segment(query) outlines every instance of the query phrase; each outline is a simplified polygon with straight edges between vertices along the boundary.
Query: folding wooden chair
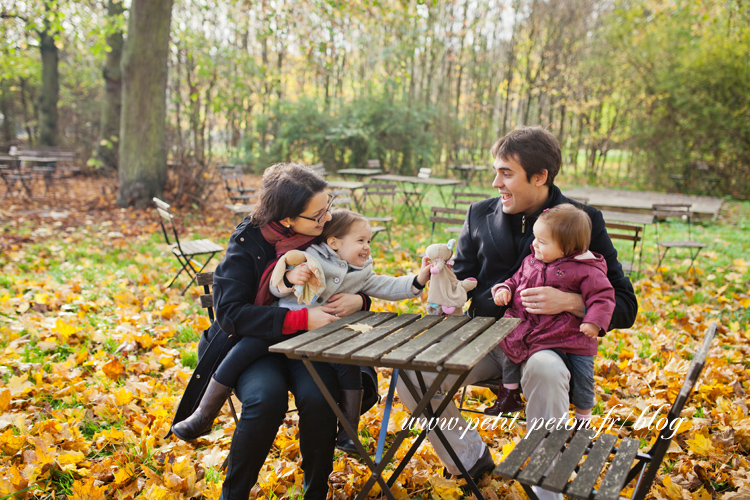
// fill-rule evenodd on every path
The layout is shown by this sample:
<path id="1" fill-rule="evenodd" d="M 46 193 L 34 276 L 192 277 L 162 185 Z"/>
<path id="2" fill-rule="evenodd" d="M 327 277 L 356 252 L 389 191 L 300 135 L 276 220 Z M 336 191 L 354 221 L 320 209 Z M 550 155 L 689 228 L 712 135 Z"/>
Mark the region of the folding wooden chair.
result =
<path id="1" fill-rule="evenodd" d="M 531 500 L 539 500 L 534 488 L 539 488 L 580 500 L 629 500 L 621 493 L 631 481 L 635 480 L 634 491 L 630 500 L 643 500 L 649 492 L 676 430 L 681 413 L 704 367 L 711 342 L 718 327 L 714 322 L 705 335 L 701 346 L 692 358 L 686 378 L 667 415 L 665 425 L 661 427 L 655 443 L 647 453 L 639 452 L 640 440 L 632 438 L 619 438 L 613 434 L 602 434 L 597 438 L 597 432 L 590 429 L 575 430 L 571 427 L 558 425 L 550 429 L 527 422 L 528 431 L 526 435 L 506 458 L 496 468 L 493 474 L 518 481 Z M 607 468 L 602 481 L 598 482 L 601 472 Z"/>
<path id="2" fill-rule="evenodd" d="M 245 186 L 242 171 L 240 166 L 223 164 L 219 168 L 227 195 L 232 204 L 243 204 L 247 205 L 252 203 L 257 197 L 257 188 Z"/>
<path id="3" fill-rule="evenodd" d="M 190 282 L 185 289 L 181 292 L 183 295 L 196 279 L 196 273 L 193 267 L 195 257 L 203 255 L 208 255 L 207 259 L 200 267 L 197 272 L 200 273 L 217 253 L 223 251 L 224 247 L 218 245 L 207 239 L 193 240 L 185 242 L 180 241 L 173 214 L 170 211 L 170 205 L 163 201 L 157 198 L 153 198 L 160 221 L 166 243 L 171 246 L 172 252 L 178 260 L 181 267 L 167 287 L 171 287 L 182 272 L 186 272 L 191 278 Z M 171 224 L 174 241 L 171 242 L 167 228 L 167 223 Z"/>
<path id="4" fill-rule="evenodd" d="M 636 276 L 640 272 L 642 256 L 643 246 L 642 242 L 643 238 L 642 233 L 644 230 L 643 226 L 627 224 L 618 222 L 605 222 L 605 226 L 610 239 L 618 239 L 632 242 L 632 249 L 629 262 L 621 262 L 624 273 L 629 276 L 635 271 Z M 638 258 L 637 265 L 635 265 L 636 261 L 636 254 Z M 638 249 L 640 243 L 640 251 Z"/>
<path id="5" fill-rule="evenodd" d="M 436 224 L 445 224 L 449 227 L 444 228 L 444 231 L 448 233 L 460 233 L 461 230 L 465 221 L 466 209 L 443 207 L 431 207 L 431 211 L 433 215 L 429 218 L 429 222 L 431 222 L 431 227 L 430 244 L 432 242 L 434 235 Z"/>
<path id="6" fill-rule="evenodd" d="M 683 248 L 688 249 L 691 260 L 689 269 L 693 269 L 693 264 L 701 250 L 707 246 L 707 244 L 692 240 L 691 221 L 693 216 L 692 205 L 688 204 L 652 204 L 656 232 L 657 248 L 659 258 L 657 269 L 659 269 L 670 248 Z M 687 224 L 688 240 L 660 241 L 658 234 L 660 221 L 669 219 L 670 218 L 678 218 L 686 221 Z"/>
<path id="7" fill-rule="evenodd" d="M 314 171 L 319 175 L 324 178 L 328 175 L 328 173 L 325 168 L 323 163 L 317 163 L 309 166 Z"/>
<path id="8" fill-rule="evenodd" d="M 457 191 L 453 193 L 453 204 L 454 208 L 459 208 L 459 205 L 463 206 L 467 206 L 472 204 L 478 201 L 481 201 L 489 198 L 491 196 L 483 193 L 463 192 L 457 192 Z"/>
<path id="9" fill-rule="evenodd" d="M 395 205 L 395 197 L 398 187 L 394 184 L 374 184 L 365 184 L 362 204 L 364 215 L 372 222 L 383 224 L 378 226 L 379 232 L 386 231 L 388 235 L 389 241 L 392 240 L 390 226 L 394 220 L 393 216 L 385 215 L 393 212 Z M 376 233 L 374 226 L 373 231 L 373 239 Z"/>

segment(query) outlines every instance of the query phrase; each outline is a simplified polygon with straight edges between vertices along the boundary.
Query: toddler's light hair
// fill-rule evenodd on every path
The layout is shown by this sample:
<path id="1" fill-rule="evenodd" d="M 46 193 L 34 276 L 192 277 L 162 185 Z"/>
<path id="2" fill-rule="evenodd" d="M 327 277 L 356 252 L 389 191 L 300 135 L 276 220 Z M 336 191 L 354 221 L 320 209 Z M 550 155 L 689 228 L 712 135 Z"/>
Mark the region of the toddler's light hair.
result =
<path id="1" fill-rule="evenodd" d="M 561 249 L 563 253 L 566 257 L 588 250 L 590 244 L 592 227 L 591 220 L 587 213 L 571 204 L 561 204 L 544 211 L 537 220 L 544 222 L 550 230 L 551 236 Z"/>

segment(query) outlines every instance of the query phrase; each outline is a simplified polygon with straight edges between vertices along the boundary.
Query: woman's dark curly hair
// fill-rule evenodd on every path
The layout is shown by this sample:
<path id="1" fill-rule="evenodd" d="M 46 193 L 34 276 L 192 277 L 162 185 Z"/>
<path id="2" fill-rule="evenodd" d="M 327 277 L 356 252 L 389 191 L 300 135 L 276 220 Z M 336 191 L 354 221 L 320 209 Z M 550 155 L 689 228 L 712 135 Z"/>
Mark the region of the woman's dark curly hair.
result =
<path id="1" fill-rule="evenodd" d="M 250 211 L 253 226 L 262 227 L 271 222 L 279 221 L 288 218 L 296 218 L 304 211 L 312 197 L 326 189 L 327 185 L 325 180 L 307 166 L 297 163 L 276 163 L 265 170 L 257 202 Z"/>

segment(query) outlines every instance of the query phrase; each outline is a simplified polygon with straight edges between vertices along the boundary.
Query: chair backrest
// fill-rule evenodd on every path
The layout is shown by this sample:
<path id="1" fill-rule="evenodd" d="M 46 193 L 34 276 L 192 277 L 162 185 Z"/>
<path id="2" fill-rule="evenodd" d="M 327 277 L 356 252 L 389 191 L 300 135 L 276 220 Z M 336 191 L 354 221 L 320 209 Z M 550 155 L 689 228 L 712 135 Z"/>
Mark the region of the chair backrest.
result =
<path id="1" fill-rule="evenodd" d="M 635 270 L 635 259 L 638 252 L 638 245 L 643 239 L 642 235 L 643 227 L 638 225 L 634 225 L 617 222 L 605 222 L 605 226 L 610 239 L 616 239 L 628 241 L 632 243 L 632 251 L 629 268 L 624 265 L 623 266 L 626 275 L 628 275 Z M 639 260 L 639 267 L 640 265 L 640 258 Z"/>
<path id="2" fill-rule="evenodd" d="M 352 209 L 353 201 L 350 190 L 329 190 L 330 195 L 334 196 L 334 199 L 332 205 L 334 207 Z"/>
<path id="3" fill-rule="evenodd" d="M 211 322 L 214 321 L 213 298 L 211 287 L 213 283 L 214 272 L 206 272 L 204 273 L 198 273 L 196 277 L 196 283 L 204 288 L 204 293 L 199 298 L 201 307 L 207 310 Z"/>
<path id="4" fill-rule="evenodd" d="M 487 199 L 491 196 L 483 193 L 463 192 L 453 192 L 453 204 L 455 209 L 459 205 L 470 205 L 476 202 L 482 200 Z"/>
<path id="5" fill-rule="evenodd" d="M 323 163 L 315 163 L 317 164 L 310 165 L 310 168 L 322 177 L 324 177 L 328 175 L 328 173 L 325 168 Z"/>
<path id="6" fill-rule="evenodd" d="M 163 201 L 155 197 L 153 199 L 156 206 L 156 211 L 160 218 L 160 222 L 165 240 L 168 245 L 172 245 L 173 243 L 170 239 L 168 230 L 167 229 L 167 223 L 171 225 L 172 232 L 174 239 L 174 243 L 181 252 L 180 241 L 174 220 L 175 218 L 170 209 L 170 205 Z"/>
<path id="7" fill-rule="evenodd" d="M 688 230 L 688 238 L 692 240 L 691 221 L 693 217 L 692 204 L 657 204 L 652 205 L 654 220 L 655 224 L 663 220 L 665 221 L 670 218 L 677 218 L 686 221 Z M 658 223 L 657 225 L 657 232 L 658 230 Z"/>
<path id="8" fill-rule="evenodd" d="M 714 321 L 710 326 L 704 337 L 701 347 L 695 353 L 689 366 L 686 378 L 667 416 L 667 423 L 660 431 L 655 443 L 647 454 L 651 457 L 648 468 L 639 482 L 639 486 L 634 493 L 630 500 L 643 500 L 648 492 L 653 481 L 659 469 L 673 437 L 676 432 L 675 426 L 682 410 L 690 397 L 695 385 L 703 370 L 711 343 L 717 331 L 717 325 Z"/>
<path id="9" fill-rule="evenodd" d="M 382 168 L 381 167 L 381 163 L 379 159 L 369 159 L 371 160 L 367 160 L 367 168 L 378 169 Z"/>
<path id="10" fill-rule="evenodd" d="M 454 227 L 448 228 L 448 231 L 458 232 L 464 226 L 466 211 L 465 209 L 445 207 L 431 207 L 431 211 L 433 215 L 429 218 L 429 222 L 431 222 L 431 233 L 430 242 L 432 242 L 436 224 L 446 224 Z"/>
<path id="11" fill-rule="evenodd" d="M 578 203 L 583 204 L 588 204 L 589 202 L 589 198 L 583 197 L 567 197 L 571 200 Z"/>
<path id="12" fill-rule="evenodd" d="M 370 207 L 373 215 L 378 216 L 382 214 L 392 212 L 395 206 L 395 197 L 397 190 L 397 185 L 393 184 L 380 184 L 374 183 L 364 185 L 363 204 L 363 211 L 367 212 Z M 390 203 L 387 202 L 390 197 Z"/>
<path id="13" fill-rule="evenodd" d="M 432 174 L 432 169 L 430 168 L 420 168 L 417 175 L 418 178 L 430 178 Z"/>

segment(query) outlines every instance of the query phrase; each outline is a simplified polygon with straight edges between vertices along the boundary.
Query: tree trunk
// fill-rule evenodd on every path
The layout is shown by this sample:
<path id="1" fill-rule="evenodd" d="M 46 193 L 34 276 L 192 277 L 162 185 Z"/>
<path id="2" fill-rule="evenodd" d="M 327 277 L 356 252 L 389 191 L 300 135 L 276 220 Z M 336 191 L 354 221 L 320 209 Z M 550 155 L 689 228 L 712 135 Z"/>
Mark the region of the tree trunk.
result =
<path id="1" fill-rule="evenodd" d="M 0 93 L 0 112 L 3 116 L 2 134 L 2 138 L 0 141 L 9 146 L 15 139 L 15 125 L 13 119 L 14 114 L 12 110 L 13 101 L 11 99 L 11 94 L 9 90 L 9 85 L 4 81 Z"/>
<path id="2" fill-rule="evenodd" d="M 117 203 L 120 207 L 131 206 L 142 207 L 151 202 L 152 196 L 161 196 L 166 180 L 166 97 L 169 39 L 173 0 L 133 0 L 130 11 L 127 41 L 124 48 L 122 63 L 123 98 L 122 103 L 119 177 L 120 181 Z"/>
<path id="3" fill-rule="evenodd" d="M 42 63 L 42 89 L 39 100 L 39 146 L 56 146 L 58 142 L 58 112 L 57 105 L 59 97 L 58 66 L 58 49 L 55 43 L 53 34 L 45 27 L 44 31 L 39 33 L 40 48 Z"/>
<path id="4" fill-rule="evenodd" d="M 96 156 L 102 162 L 102 166 L 108 170 L 118 170 L 118 147 L 120 127 L 120 119 L 122 99 L 122 75 L 120 66 L 121 62 L 123 45 L 123 31 L 117 30 L 107 35 L 107 44 L 111 49 L 107 54 L 106 62 L 102 71 L 105 85 L 105 90 L 100 119 L 100 129 L 97 143 Z M 123 1 L 109 0 L 107 10 L 108 20 L 114 25 L 124 11 Z"/>

